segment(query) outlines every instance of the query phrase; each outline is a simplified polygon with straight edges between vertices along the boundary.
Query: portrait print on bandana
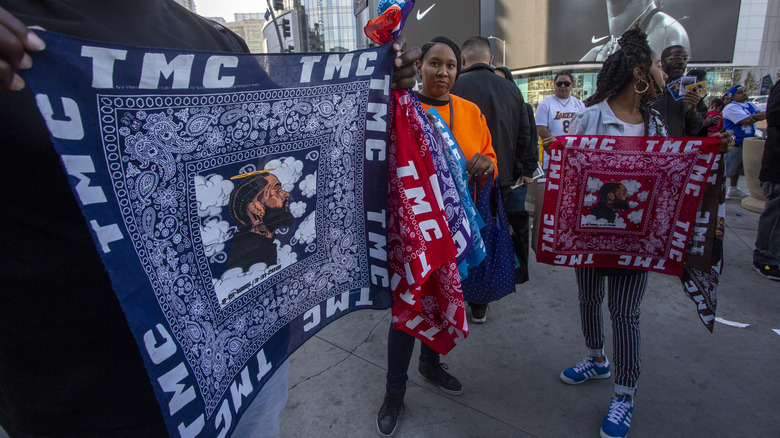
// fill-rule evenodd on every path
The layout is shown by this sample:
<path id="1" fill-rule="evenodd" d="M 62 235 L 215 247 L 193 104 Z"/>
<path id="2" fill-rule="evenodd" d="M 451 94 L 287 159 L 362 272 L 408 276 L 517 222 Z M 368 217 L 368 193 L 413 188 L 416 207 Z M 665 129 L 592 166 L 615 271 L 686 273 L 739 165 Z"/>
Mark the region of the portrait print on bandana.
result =
<path id="1" fill-rule="evenodd" d="M 328 324 L 356 309 L 388 309 L 392 304 L 387 263 L 388 119 L 393 52 L 389 45 L 348 53 L 258 55 L 145 48 L 83 40 L 41 31 L 47 50 L 33 53 L 35 67 L 23 73 L 49 129 L 52 140 L 134 336 L 171 436 L 227 436 L 275 369 L 299 347 Z"/>
<path id="2" fill-rule="evenodd" d="M 221 173 L 195 176 L 195 183 L 201 236 L 206 254 L 209 259 L 215 294 L 221 306 L 225 306 L 272 275 L 313 253 L 316 239 L 316 163 L 313 159 L 320 155 L 312 150 L 309 155 L 310 159 L 301 161 L 291 157 L 271 160 L 262 166 L 249 164 L 230 172 L 230 165 L 214 170 L 237 174 L 227 177 Z"/>
<path id="3" fill-rule="evenodd" d="M 606 267 L 642 269 L 680 276 L 689 240 L 696 227 L 696 213 L 709 177 L 709 172 L 716 160 L 719 139 L 588 136 L 561 136 L 551 147 L 551 158 L 547 181 L 538 242 L 537 258 L 540 262 L 571 267 Z"/>
<path id="4" fill-rule="evenodd" d="M 656 175 L 649 175 L 639 178 L 635 175 L 611 175 L 603 174 L 595 175 L 591 172 L 586 172 L 587 183 L 584 195 L 581 224 L 582 227 L 611 227 L 628 231 L 642 231 L 643 217 L 649 206 L 651 200 L 650 195 Z"/>

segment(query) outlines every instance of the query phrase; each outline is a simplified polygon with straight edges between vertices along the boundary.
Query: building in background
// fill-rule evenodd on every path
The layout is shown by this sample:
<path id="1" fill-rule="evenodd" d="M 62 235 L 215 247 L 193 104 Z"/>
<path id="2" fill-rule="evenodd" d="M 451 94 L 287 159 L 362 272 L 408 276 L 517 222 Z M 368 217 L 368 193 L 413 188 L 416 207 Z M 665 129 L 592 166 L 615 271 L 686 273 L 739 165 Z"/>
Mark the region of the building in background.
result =
<path id="1" fill-rule="evenodd" d="M 263 31 L 267 24 L 267 22 L 264 17 L 265 13 L 254 12 L 252 13 L 234 13 L 234 21 L 226 23 L 220 23 L 228 28 L 244 39 L 251 53 L 265 53 L 265 37 Z"/>
<path id="2" fill-rule="evenodd" d="M 498 66 L 505 62 L 515 75 L 516 82 L 530 104 L 535 106 L 544 98 L 553 94 L 553 78 L 556 71 L 567 70 L 573 72 L 574 88 L 572 94 L 584 100 L 594 92 L 601 62 L 579 61 L 593 49 L 617 39 L 621 35 L 610 35 L 608 0 L 450 0 L 445 3 L 437 0 L 418 0 L 408 18 L 404 32 L 410 45 L 420 46 L 436 35 L 446 35 L 461 45 L 469 36 L 480 35 L 490 39 L 495 57 L 494 64 Z M 648 4 L 638 16 L 640 22 L 647 23 L 661 11 L 668 17 L 656 32 L 655 50 L 659 52 L 670 43 L 674 28 L 684 28 L 690 40 L 690 68 L 702 68 L 708 72 L 707 80 L 711 89 L 710 96 L 720 96 L 735 83 L 743 83 L 752 95 L 760 93 L 762 78 L 768 76 L 774 81 L 780 80 L 780 0 L 659 0 L 639 2 Z M 376 17 L 377 0 L 353 0 L 353 13 L 357 18 L 358 48 L 371 45 L 362 34 L 362 28 L 369 19 Z"/>
<path id="3" fill-rule="evenodd" d="M 177 3 L 181 5 L 192 12 L 196 12 L 196 9 L 194 0 L 173 0 Z"/>
<path id="4" fill-rule="evenodd" d="M 270 18 L 263 31 L 266 43 L 266 52 L 271 53 L 282 51 L 309 52 L 344 52 L 354 50 L 358 48 L 356 35 L 357 29 L 352 0 L 272 0 L 272 4 L 276 18 L 276 27 Z"/>
<path id="5" fill-rule="evenodd" d="M 358 30 L 354 13 L 353 0 L 300 0 L 305 11 L 306 31 L 306 44 L 308 51 L 339 52 L 351 51 L 358 48 L 357 41 Z"/>

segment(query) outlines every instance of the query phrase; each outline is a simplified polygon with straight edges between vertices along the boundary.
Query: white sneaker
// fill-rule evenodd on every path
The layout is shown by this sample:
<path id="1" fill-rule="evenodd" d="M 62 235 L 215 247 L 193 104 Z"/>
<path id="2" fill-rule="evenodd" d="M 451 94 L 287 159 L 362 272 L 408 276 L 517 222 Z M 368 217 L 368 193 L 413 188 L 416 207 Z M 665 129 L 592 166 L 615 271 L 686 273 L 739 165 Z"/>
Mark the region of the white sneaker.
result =
<path id="1" fill-rule="evenodd" d="M 730 186 L 727 191 L 726 198 L 727 199 L 733 199 L 744 198 L 750 195 L 748 195 L 748 194 L 742 191 L 742 190 L 735 186 Z"/>

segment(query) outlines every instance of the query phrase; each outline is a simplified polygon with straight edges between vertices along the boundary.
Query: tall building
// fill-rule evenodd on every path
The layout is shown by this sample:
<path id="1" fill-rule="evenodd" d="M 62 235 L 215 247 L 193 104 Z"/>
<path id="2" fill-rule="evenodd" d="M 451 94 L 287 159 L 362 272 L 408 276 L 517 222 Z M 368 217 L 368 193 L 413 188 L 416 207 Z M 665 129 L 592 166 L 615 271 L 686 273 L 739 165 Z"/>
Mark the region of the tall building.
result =
<path id="1" fill-rule="evenodd" d="M 187 9 L 193 12 L 196 12 L 196 8 L 194 0 L 173 0 L 177 3 L 181 5 Z"/>
<path id="2" fill-rule="evenodd" d="M 261 53 L 265 52 L 265 39 L 263 30 L 266 26 L 266 21 L 264 18 L 264 13 L 234 13 L 234 21 L 223 24 L 228 28 L 244 39 L 251 53 Z"/>
<path id="3" fill-rule="evenodd" d="M 356 22 L 354 13 L 353 0 L 300 0 L 295 1 L 303 6 L 306 33 L 303 35 L 304 51 L 343 52 L 357 49 L 357 36 Z"/>
<path id="4" fill-rule="evenodd" d="M 553 93 L 553 77 L 557 71 L 565 70 L 573 72 L 574 85 L 573 94 L 585 99 L 595 92 L 597 75 L 605 58 L 614 48 L 622 33 L 635 22 L 650 33 L 650 45 L 658 54 L 667 46 L 678 44 L 686 46 L 690 55 L 689 68 L 701 68 L 708 72 L 709 96 L 719 96 L 736 83 L 744 84 L 752 95 L 760 94 L 762 78 L 780 81 L 780 0 L 634 0 L 630 2 L 614 0 L 449 0 L 445 3 L 435 0 L 417 0 L 406 22 L 404 33 L 410 46 L 420 46 L 436 35 L 446 35 L 460 45 L 471 36 L 480 35 L 489 39 L 493 47 L 495 65 L 506 64 L 514 73 L 518 86 L 532 106 Z M 367 20 L 376 16 L 376 0 L 354 1 L 360 29 Z M 630 18 L 621 23 L 622 16 L 612 17 L 610 13 L 627 4 L 636 9 Z"/>

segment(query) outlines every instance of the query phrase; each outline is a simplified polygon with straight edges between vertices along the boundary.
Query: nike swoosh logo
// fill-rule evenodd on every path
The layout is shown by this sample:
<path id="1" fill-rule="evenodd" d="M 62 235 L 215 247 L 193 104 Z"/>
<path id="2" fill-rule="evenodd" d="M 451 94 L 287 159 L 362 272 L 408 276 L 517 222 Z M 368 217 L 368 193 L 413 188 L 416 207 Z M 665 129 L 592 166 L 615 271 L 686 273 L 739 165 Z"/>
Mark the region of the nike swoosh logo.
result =
<path id="1" fill-rule="evenodd" d="M 593 35 L 591 41 L 594 45 L 595 44 L 609 37 L 610 36 L 604 36 L 600 38 L 596 38 L 595 35 Z"/>
<path id="2" fill-rule="evenodd" d="M 428 9 L 421 13 L 418 9 L 417 14 L 417 19 L 418 21 L 425 17 L 435 5 L 435 3 L 428 8 Z"/>

